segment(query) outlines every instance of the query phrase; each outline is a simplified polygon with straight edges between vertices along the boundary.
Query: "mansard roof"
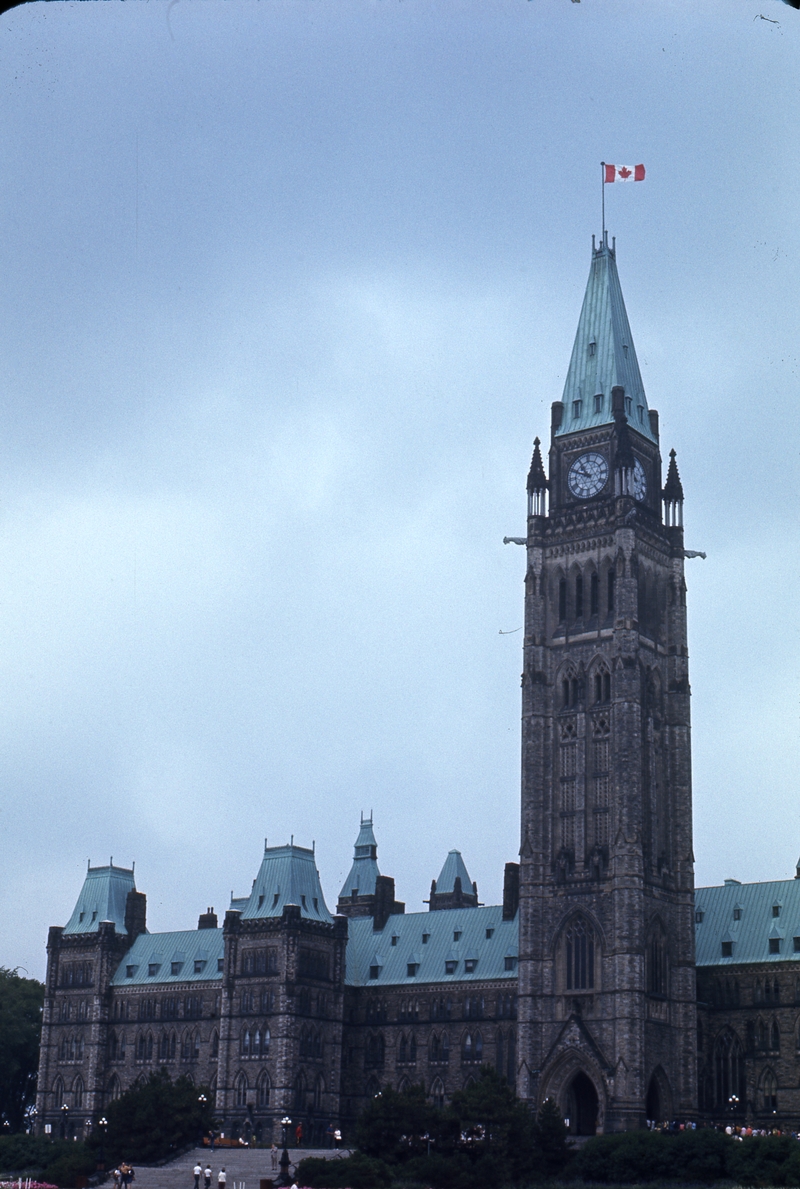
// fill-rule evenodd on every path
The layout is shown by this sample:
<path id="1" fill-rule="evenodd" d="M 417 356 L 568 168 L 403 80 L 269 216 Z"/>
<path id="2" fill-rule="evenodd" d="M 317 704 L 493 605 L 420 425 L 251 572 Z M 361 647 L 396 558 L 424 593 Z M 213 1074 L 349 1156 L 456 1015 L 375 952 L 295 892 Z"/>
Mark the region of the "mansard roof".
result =
<path id="1" fill-rule="evenodd" d="M 126 934 L 125 922 L 126 900 L 129 892 L 135 890 L 134 870 L 114 866 L 113 861 L 109 865 L 94 868 L 88 866 L 83 886 L 72 914 L 64 930 L 64 934 L 97 933 L 100 921 L 112 921 L 118 933 Z"/>
<path id="2" fill-rule="evenodd" d="M 390 916 L 382 930 L 374 931 L 372 918 L 356 918 L 348 920 L 348 940 L 346 952 L 346 983 L 352 986 L 381 987 L 480 982 L 495 979 L 517 979 L 518 919 L 503 920 L 502 906 L 483 906 L 469 909 L 446 909 L 431 913 L 398 914 Z M 408 975 L 409 964 L 417 968 L 414 975 Z M 473 967 L 466 970 L 467 961 Z"/>
<path id="3" fill-rule="evenodd" d="M 281 917 L 286 904 L 298 905 L 303 918 L 332 924 L 333 920 L 324 899 L 313 850 L 295 845 L 293 841 L 288 845 L 269 848 L 266 844 L 260 869 L 254 881 L 250 894 L 241 910 L 243 920 Z M 244 898 L 232 900 L 232 906 L 239 907 Z"/>
<path id="4" fill-rule="evenodd" d="M 467 893 L 472 893 L 473 885 L 461 854 L 457 849 L 453 849 L 448 854 L 440 874 L 436 882 L 436 893 L 441 894 L 452 893 L 455 889 L 455 879 L 460 877 L 462 890 Z"/>
<path id="5" fill-rule="evenodd" d="M 380 873 L 377 862 L 377 845 L 373 830 L 372 816 L 365 818 L 362 814 L 359 833 L 355 846 L 353 864 L 339 894 L 340 899 L 350 898 L 355 890 L 359 896 L 374 895 L 377 878 Z"/>
<path id="6" fill-rule="evenodd" d="M 696 962 L 698 967 L 738 965 L 748 963 L 800 963 L 800 879 L 747 884 L 727 879 L 723 885 L 695 889 L 695 918 Z M 770 952 L 770 939 L 777 943 Z M 723 955 L 723 941 L 727 951 Z"/>
<path id="7" fill-rule="evenodd" d="M 223 979 L 221 965 L 224 954 L 223 929 L 217 928 L 140 935 L 123 957 L 110 983 L 114 987 L 137 986 L 159 986 L 204 982 Z"/>
<path id="8" fill-rule="evenodd" d="M 615 245 L 609 246 L 607 232 L 598 248 L 593 242 L 591 267 L 563 393 L 564 415 L 555 436 L 560 436 L 613 422 L 611 392 L 613 387 L 621 385 L 632 402 L 628 419 L 632 428 L 651 441 L 656 441 L 650 426 L 646 397 L 617 271 Z M 604 397 L 599 411 L 595 412 L 595 396 L 602 393 Z"/>

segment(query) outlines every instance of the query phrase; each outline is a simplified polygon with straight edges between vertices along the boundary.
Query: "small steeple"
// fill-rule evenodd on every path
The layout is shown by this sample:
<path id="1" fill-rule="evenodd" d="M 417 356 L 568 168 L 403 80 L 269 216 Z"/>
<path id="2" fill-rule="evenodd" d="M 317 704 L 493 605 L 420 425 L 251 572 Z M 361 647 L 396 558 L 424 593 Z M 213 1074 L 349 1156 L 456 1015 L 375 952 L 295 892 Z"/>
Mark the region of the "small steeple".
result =
<path id="1" fill-rule="evenodd" d="M 448 854 L 438 879 L 432 881 L 429 907 L 430 911 L 453 908 L 478 907 L 478 897 L 477 884 L 471 880 L 462 856 L 458 849 L 453 849 Z"/>
<path id="2" fill-rule="evenodd" d="M 683 504 L 684 494 L 676 462 L 676 451 L 671 448 L 667 475 L 662 494 L 665 506 L 665 519 L 668 527 L 683 527 Z"/>
<path id="3" fill-rule="evenodd" d="M 548 487 L 548 483 L 545 473 L 540 448 L 540 440 L 537 436 L 534 440 L 534 450 L 527 482 L 528 502 L 528 515 L 546 515 L 546 494 Z"/>
<path id="4" fill-rule="evenodd" d="M 614 422 L 612 391 L 616 386 L 624 389 L 623 412 L 631 427 L 650 441 L 657 443 L 657 421 L 650 416 L 617 271 L 615 245 L 610 246 L 606 232 L 599 247 L 592 247 L 592 262 L 559 412 L 554 424 L 554 435 L 559 436 Z"/>

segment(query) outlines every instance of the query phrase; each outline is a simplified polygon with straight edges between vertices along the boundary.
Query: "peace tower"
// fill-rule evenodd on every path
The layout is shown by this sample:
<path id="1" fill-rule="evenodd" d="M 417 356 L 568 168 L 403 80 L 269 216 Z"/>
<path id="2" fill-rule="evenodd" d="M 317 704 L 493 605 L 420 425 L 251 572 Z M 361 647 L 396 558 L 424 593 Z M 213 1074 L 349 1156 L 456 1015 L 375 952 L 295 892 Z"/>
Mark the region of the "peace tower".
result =
<path id="1" fill-rule="evenodd" d="M 663 488 L 657 412 L 648 407 L 617 273 L 615 246 L 605 232 L 600 246 L 593 245 L 590 272 L 562 399 L 552 404 L 549 478 L 545 473 L 537 437 L 528 482 L 523 675 L 519 989 L 519 1093 L 538 1102 L 553 1096 L 578 1134 L 627 1129 L 695 1112 L 696 1044 L 689 688 L 681 485 L 673 450 Z"/>

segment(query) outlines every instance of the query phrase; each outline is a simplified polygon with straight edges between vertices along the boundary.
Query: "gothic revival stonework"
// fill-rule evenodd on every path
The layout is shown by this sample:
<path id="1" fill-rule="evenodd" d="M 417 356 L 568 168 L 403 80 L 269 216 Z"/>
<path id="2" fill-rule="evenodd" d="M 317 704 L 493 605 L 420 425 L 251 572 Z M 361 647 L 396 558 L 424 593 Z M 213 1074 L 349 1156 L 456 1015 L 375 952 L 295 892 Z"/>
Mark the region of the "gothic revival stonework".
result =
<path id="1" fill-rule="evenodd" d="M 662 487 L 658 415 L 648 407 L 617 274 L 615 247 L 605 237 L 594 253 L 563 397 L 553 404 L 548 478 L 537 438 L 528 481 L 524 637 L 520 864 L 506 863 L 502 905 L 482 906 L 459 851 L 449 852 L 424 911 L 406 913 L 392 878 L 380 874 L 371 819 L 362 818 L 353 863 L 332 916 L 326 905 L 312 851 L 295 845 L 267 848 L 249 895 L 233 899 L 220 926 L 213 908 L 200 915 L 197 928 L 175 933 L 147 933 L 144 895 L 135 888 L 133 870 L 91 866 L 68 925 L 50 929 L 37 1111 L 38 1126 L 81 1135 L 117 1095 L 156 1067 L 186 1073 L 214 1094 L 215 1112 L 225 1133 L 277 1139 L 286 1113 L 318 1144 L 332 1123 L 349 1131 L 364 1103 L 382 1087 L 422 1083 L 433 1101 L 442 1103 L 489 1062 L 534 1106 L 555 1097 L 575 1134 L 620 1130 L 681 1116 L 798 1122 L 800 1098 L 800 881 L 700 889 L 694 899 L 683 492 L 673 451 Z"/>
<path id="2" fill-rule="evenodd" d="M 553 402 L 548 480 L 537 440 L 529 480 L 523 688 L 519 1010 L 521 1063 L 517 1089 L 535 1100 L 557 1097 L 579 1134 L 641 1126 L 647 1118 L 691 1114 L 696 1104 L 695 1016 L 689 700 L 682 497 L 673 456 L 667 488 L 662 489 L 657 413 L 648 409 L 619 283 L 614 249 L 606 238 L 596 247 L 562 401 Z"/>

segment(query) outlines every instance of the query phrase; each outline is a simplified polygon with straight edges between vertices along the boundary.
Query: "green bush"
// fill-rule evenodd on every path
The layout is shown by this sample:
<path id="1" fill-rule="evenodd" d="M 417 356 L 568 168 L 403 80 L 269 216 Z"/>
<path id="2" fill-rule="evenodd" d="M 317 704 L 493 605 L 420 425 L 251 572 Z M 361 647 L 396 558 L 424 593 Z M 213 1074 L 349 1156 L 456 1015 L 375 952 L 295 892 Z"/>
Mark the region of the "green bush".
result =
<path id="1" fill-rule="evenodd" d="M 729 1154 L 727 1166 L 729 1176 L 736 1179 L 739 1184 L 750 1186 L 782 1186 L 790 1183 L 797 1186 L 796 1172 L 800 1164 L 800 1157 L 797 1152 L 798 1142 L 789 1136 L 749 1137 L 740 1142 L 735 1141 L 731 1143 L 732 1150 Z"/>
<path id="2" fill-rule="evenodd" d="M 57 1157 L 74 1148 L 73 1141 L 54 1140 L 47 1136 L 36 1136 L 23 1133 L 0 1136 L 0 1171 L 6 1172 L 42 1169 L 53 1162 Z"/>
<path id="3" fill-rule="evenodd" d="M 298 1164 L 295 1175 L 295 1182 L 310 1189 L 384 1189 L 391 1184 L 392 1176 L 390 1169 L 382 1160 L 356 1152 L 351 1157 L 332 1159 L 307 1157 Z"/>
<path id="4" fill-rule="evenodd" d="M 728 1170 L 728 1159 L 734 1145 L 732 1140 L 723 1134 L 710 1130 L 693 1130 L 675 1134 L 644 1131 L 635 1131 L 597 1137 L 588 1141 L 576 1155 L 569 1170 L 585 1181 L 607 1184 L 632 1184 L 674 1179 L 710 1184 L 731 1174 Z M 744 1181 L 748 1186 L 755 1182 Z"/>
<path id="5" fill-rule="evenodd" d="M 71 1150 L 61 1155 L 44 1169 L 43 1176 L 44 1181 L 57 1185 L 66 1189 L 74 1189 L 79 1177 L 85 1178 L 93 1174 L 96 1170 L 96 1158 L 94 1154 L 87 1151 L 83 1144 L 72 1143 Z"/>

